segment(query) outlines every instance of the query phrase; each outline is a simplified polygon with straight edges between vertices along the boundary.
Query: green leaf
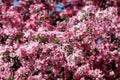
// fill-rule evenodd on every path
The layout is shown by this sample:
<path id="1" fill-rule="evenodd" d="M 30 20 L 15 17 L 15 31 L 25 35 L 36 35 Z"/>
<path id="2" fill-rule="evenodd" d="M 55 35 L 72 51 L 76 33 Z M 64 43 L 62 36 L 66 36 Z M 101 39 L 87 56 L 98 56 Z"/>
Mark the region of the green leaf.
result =
<path id="1" fill-rule="evenodd" d="M 58 80 L 64 80 L 62 78 L 58 78 Z"/>
<path id="2" fill-rule="evenodd" d="M 50 79 L 51 75 L 52 77 L 52 72 L 53 71 L 50 70 L 46 71 L 46 73 Z"/>
<path id="3" fill-rule="evenodd" d="M 55 0 L 49 0 L 49 2 L 53 2 Z"/>
<path id="4" fill-rule="evenodd" d="M 98 48 L 94 48 L 94 52 L 96 53 L 100 53 L 99 52 Z"/>
<path id="5" fill-rule="evenodd" d="M 42 43 L 45 43 L 49 41 L 43 36 L 41 36 L 37 35 L 37 36 L 32 39 L 35 40 L 36 40 Z"/>
<path id="6" fill-rule="evenodd" d="M 79 37 L 79 41 L 83 41 L 83 36 L 80 35 Z"/>
<path id="7" fill-rule="evenodd" d="M 85 13 L 86 13 L 86 10 L 83 10 L 80 12 Z"/>
<path id="8" fill-rule="evenodd" d="M 66 23 L 68 23 L 69 19 L 69 17 L 67 16 L 64 17 Z"/>
<path id="9" fill-rule="evenodd" d="M 15 39 L 15 41 L 20 40 L 22 38 L 23 34 L 24 33 L 19 33 L 21 34 L 16 34 Z"/>
<path id="10" fill-rule="evenodd" d="M 45 42 L 49 42 L 48 41 L 45 37 L 41 36 L 40 37 L 40 42 L 47 43 Z"/>
<path id="11" fill-rule="evenodd" d="M 34 38 L 32 39 L 35 40 L 39 41 L 40 40 L 40 36 L 38 35 Z"/>
<path id="12" fill-rule="evenodd" d="M 14 76 L 13 78 L 11 77 L 10 77 L 6 80 L 15 80 Z"/>
<path id="13" fill-rule="evenodd" d="M 62 26 L 61 31 L 65 32 L 66 30 L 67 29 L 63 27 Z"/>
<path id="14" fill-rule="evenodd" d="M 12 78 L 8 78 L 7 80 L 12 80 Z"/>
<path id="15" fill-rule="evenodd" d="M 86 17 L 84 17 L 79 21 L 84 22 L 88 20 Z"/>
<path id="16" fill-rule="evenodd" d="M 68 47 L 67 51 L 69 55 L 72 54 L 73 50 L 73 47 L 70 45 L 68 45 Z"/>
<path id="17" fill-rule="evenodd" d="M 51 42 L 58 44 L 59 44 L 59 39 L 57 38 L 53 38 L 52 37 Z"/>
<path id="18" fill-rule="evenodd" d="M 89 32 L 90 34 L 92 30 L 89 26 L 87 29 L 88 34 Z"/>
<path id="19" fill-rule="evenodd" d="M 39 13 L 41 11 L 38 9 L 36 9 L 32 12 L 35 13 Z"/>
<path id="20" fill-rule="evenodd" d="M 74 28 L 74 32 L 77 32 L 79 29 L 80 28 Z"/>

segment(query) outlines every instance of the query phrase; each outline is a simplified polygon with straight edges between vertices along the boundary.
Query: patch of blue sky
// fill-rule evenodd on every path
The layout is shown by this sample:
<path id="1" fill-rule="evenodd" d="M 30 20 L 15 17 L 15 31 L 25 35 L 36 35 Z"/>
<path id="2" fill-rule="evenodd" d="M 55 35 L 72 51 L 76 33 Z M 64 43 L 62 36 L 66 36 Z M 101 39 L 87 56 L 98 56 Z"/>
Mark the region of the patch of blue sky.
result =
<path id="1" fill-rule="evenodd" d="M 62 12 L 63 10 L 64 12 L 64 7 L 62 3 L 58 2 L 56 5 L 56 11 Z"/>
<path id="2" fill-rule="evenodd" d="M 101 44 L 102 42 L 103 41 L 99 38 L 97 41 L 97 44 Z"/>
<path id="3" fill-rule="evenodd" d="M 14 3 L 14 7 L 18 6 L 19 4 L 20 3 L 16 0 L 14 0 L 13 5 Z"/>

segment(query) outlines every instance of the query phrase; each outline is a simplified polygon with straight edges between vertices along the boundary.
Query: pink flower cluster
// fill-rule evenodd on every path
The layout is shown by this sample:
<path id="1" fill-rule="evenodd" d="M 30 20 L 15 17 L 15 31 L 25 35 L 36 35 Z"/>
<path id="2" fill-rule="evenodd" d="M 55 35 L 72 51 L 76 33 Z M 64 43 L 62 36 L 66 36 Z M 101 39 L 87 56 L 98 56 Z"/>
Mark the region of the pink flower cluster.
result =
<path id="1" fill-rule="evenodd" d="M 119 80 L 120 78 L 120 26 L 119 5 L 118 7 L 119 0 L 107 0 L 109 1 L 103 0 L 18 0 L 19 3 L 17 7 L 13 5 L 13 0 L 0 0 L 0 80 Z M 58 12 L 55 7 L 60 8 Z M 115 3 L 110 2 L 112 1 Z M 94 2 L 97 1 L 97 3 Z"/>

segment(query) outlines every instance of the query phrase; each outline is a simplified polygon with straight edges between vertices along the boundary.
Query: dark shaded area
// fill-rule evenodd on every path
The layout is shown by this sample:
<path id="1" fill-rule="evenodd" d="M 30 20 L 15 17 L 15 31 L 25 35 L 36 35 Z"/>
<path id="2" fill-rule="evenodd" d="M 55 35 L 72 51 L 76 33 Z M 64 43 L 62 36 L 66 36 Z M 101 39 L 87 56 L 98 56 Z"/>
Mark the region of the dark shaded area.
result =
<path id="1" fill-rule="evenodd" d="M 1 44 L 5 44 L 5 43 L 9 36 L 7 35 L 3 35 L 0 40 Z"/>
<path id="2" fill-rule="evenodd" d="M 9 51 L 5 51 L 3 54 L 2 60 L 6 62 L 11 62 L 10 52 Z"/>
<path id="3" fill-rule="evenodd" d="M 87 77 L 86 75 L 85 80 L 94 80 L 92 77 L 88 76 Z"/>
<path id="4" fill-rule="evenodd" d="M 13 65 L 12 67 L 11 67 L 13 71 L 15 71 L 19 69 L 22 65 L 20 62 L 20 61 L 16 55 L 13 59 L 14 64 Z"/>
<path id="5" fill-rule="evenodd" d="M 36 70 L 32 75 L 33 76 L 38 75 L 40 72 L 40 70 Z"/>
<path id="6" fill-rule="evenodd" d="M 120 16 L 120 2 L 117 2 L 117 5 L 118 9 L 117 7 L 118 12 L 118 16 Z"/>
<path id="7" fill-rule="evenodd" d="M 29 19 L 30 18 L 30 14 L 26 13 L 25 15 L 24 13 L 23 20 L 24 21 L 25 21 Z"/>
<path id="8" fill-rule="evenodd" d="M 71 71 L 67 80 L 73 80 L 73 74 L 75 74 Z"/>
<path id="9" fill-rule="evenodd" d="M 108 64 L 107 65 L 107 69 L 110 70 L 115 70 L 116 69 L 116 65 L 115 60 L 113 60 Z"/>
<path id="10" fill-rule="evenodd" d="M 94 48 L 93 52 L 94 51 L 97 55 L 99 52 L 98 48 Z"/>
<path id="11" fill-rule="evenodd" d="M 0 24 L 0 28 L 3 28 L 3 24 L 1 22 Z"/>
<path id="12" fill-rule="evenodd" d="M 73 49 L 72 45 L 68 45 L 68 50 L 67 48 L 68 55 L 72 54 L 73 53 Z"/>
<path id="13" fill-rule="evenodd" d="M 46 0 L 41 0 L 41 3 L 44 3 L 45 1 Z"/>
<path id="14" fill-rule="evenodd" d="M 50 17 L 52 22 L 53 23 L 51 24 L 55 26 L 57 22 L 57 21 L 61 21 L 60 22 L 64 20 L 60 18 L 59 13 L 60 12 L 53 11 L 52 13 L 51 11 Z"/>

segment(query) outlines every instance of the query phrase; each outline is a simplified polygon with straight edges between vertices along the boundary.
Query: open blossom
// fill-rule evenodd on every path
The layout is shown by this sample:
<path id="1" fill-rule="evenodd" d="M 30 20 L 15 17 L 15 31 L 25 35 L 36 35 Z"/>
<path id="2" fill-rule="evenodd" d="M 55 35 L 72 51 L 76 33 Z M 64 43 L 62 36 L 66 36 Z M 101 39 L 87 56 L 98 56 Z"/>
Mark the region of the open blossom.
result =
<path id="1" fill-rule="evenodd" d="M 6 1 L 4 0 L 0 0 L 0 80 L 119 80 L 120 78 L 120 27 L 119 4 L 119 0 L 62 0 L 16 0 L 18 5 L 12 2 L 15 0 L 10 0 Z"/>

